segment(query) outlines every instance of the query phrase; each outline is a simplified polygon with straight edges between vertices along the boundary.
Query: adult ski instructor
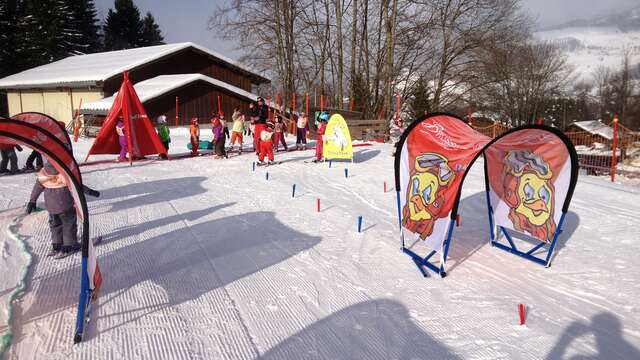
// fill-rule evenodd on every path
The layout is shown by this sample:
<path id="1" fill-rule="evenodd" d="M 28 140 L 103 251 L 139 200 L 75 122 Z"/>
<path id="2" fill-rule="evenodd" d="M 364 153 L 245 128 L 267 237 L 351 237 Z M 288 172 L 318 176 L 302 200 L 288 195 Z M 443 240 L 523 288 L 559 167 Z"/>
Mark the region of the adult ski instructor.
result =
<path id="1" fill-rule="evenodd" d="M 257 119 L 255 122 L 254 139 L 254 147 L 256 151 L 256 155 L 259 155 L 260 151 L 260 138 L 261 132 L 265 129 L 268 117 L 268 109 L 263 98 L 258 96 Z"/>

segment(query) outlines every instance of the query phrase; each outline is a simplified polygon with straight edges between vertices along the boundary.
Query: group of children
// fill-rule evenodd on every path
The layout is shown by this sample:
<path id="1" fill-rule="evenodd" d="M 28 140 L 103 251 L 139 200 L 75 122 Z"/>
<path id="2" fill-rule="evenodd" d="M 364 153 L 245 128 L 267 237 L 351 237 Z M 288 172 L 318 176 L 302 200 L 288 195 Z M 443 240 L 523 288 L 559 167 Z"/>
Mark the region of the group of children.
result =
<path id="1" fill-rule="evenodd" d="M 239 106 L 235 108 L 232 117 L 231 134 L 224 118 L 224 113 L 215 114 L 211 120 L 213 136 L 213 146 L 216 158 L 227 158 L 226 140 L 230 136 L 230 151 L 236 151 L 242 154 L 244 136 L 253 136 L 254 150 L 259 159 L 259 165 L 274 163 L 274 148 L 277 153 L 281 144 L 285 152 L 289 150 L 286 141 L 286 135 L 288 128 L 286 117 L 281 114 L 276 114 L 272 122 L 269 118 L 269 111 L 263 98 L 259 97 L 257 104 L 251 103 L 249 107 L 249 114 L 243 114 Z M 305 113 L 289 116 L 296 128 L 296 150 L 306 150 L 309 127 L 309 122 Z M 190 137 L 192 156 L 197 156 L 200 143 L 200 127 L 198 117 L 191 118 Z M 237 150 L 233 149 L 237 145 Z"/>

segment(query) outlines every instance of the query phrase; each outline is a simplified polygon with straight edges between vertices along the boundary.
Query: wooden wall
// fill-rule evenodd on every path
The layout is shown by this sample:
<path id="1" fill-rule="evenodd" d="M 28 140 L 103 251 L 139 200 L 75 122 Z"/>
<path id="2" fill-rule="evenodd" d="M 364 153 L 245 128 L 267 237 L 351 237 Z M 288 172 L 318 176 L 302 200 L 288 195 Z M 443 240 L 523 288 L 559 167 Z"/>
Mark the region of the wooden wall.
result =
<path id="1" fill-rule="evenodd" d="M 199 73 L 224 82 L 242 89 L 251 93 L 251 88 L 252 80 L 249 75 L 232 68 L 221 61 L 218 61 L 193 49 L 186 49 L 159 60 L 145 65 L 139 68 L 131 70 L 129 74 L 131 81 L 135 84 L 141 81 L 163 75 Z M 105 96 L 109 96 L 118 91 L 122 81 L 122 76 L 120 75 L 105 81 L 103 89 Z"/>
<path id="2" fill-rule="evenodd" d="M 230 121 L 234 106 L 240 106 L 243 112 L 247 113 L 250 100 L 217 88 L 210 84 L 203 81 L 198 81 L 184 87 L 168 93 L 158 98 L 149 101 L 144 104 L 147 115 L 155 121 L 156 117 L 163 114 L 167 116 L 168 125 L 172 126 L 176 126 L 175 111 L 175 100 L 177 95 L 179 99 L 179 125 L 189 125 L 191 117 L 198 117 L 201 124 L 208 123 L 214 112 L 217 112 L 217 96 L 220 96 L 221 109 L 224 113 L 226 119 Z"/>

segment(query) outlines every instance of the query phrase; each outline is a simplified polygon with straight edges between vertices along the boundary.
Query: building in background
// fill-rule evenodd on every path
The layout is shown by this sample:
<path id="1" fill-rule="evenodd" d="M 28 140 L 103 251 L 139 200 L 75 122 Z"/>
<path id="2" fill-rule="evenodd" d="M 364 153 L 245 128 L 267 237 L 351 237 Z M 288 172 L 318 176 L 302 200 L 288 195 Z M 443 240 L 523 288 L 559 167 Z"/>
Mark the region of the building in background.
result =
<path id="1" fill-rule="evenodd" d="M 262 84 L 270 83 L 270 80 L 249 68 L 218 53 L 192 43 L 178 43 L 92 54 L 73 56 L 0 79 L 0 91 L 6 93 L 8 112 L 10 116 L 21 112 L 30 111 L 42 112 L 66 123 L 70 122 L 77 110 L 98 119 L 106 115 L 105 104 L 110 104 L 110 99 L 119 89 L 124 71 L 129 71 L 129 75 L 145 106 L 150 117 L 164 114 L 175 124 L 176 95 L 179 100 L 179 122 L 187 124 L 190 117 L 195 116 L 209 118 L 213 112 L 218 110 L 218 96 L 220 96 L 220 109 L 230 116 L 234 105 L 245 107 L 256 98 L 255 91 Z M 83 104 L 79 110 L 81 100 Z"/>

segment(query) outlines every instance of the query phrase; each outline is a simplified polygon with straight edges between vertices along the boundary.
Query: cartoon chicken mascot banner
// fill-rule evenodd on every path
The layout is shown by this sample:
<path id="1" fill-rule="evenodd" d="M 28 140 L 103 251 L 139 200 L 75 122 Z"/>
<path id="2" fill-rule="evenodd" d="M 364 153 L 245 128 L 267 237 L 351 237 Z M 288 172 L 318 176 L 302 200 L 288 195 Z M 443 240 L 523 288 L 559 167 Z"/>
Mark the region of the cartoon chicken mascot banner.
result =
<path id="1" fill-rule="evenodd" d="M 444 266 L 453 231 L 453 226 L 457 219 L 462 183 L 475 160 L 484 155 L 486 192 L 491 232 L 489 237 L 492 244 L 499 248 L 549 267 L 552 252 L 577 181 L 578 169 L 577 155 L 569 139 L 558 130 L 541 125 L 530 125 L 512 129 L 492 139 L 476 131 L 461 119 L 451 114 L 435 113 L 413 123 L 405 131 L 398 142 L 395 157 L 395 174 L 398 214 L 402 250 L 411 256 L 426 277 L 423 266 L 445 276 Z M 534 249 L 524 252 L 518 249 L 507 229 L 528 235 L 541 241 Z M 425 257 L 421 257 L 408 247 L 421 239 L 433 250 Z M 531 254 L 545 245 L 550 245 L 546 258 L 539 258 Z M 494 234 L 494 224 L 511 246 L 502 245 Z M 428 261 L 436 253 L 440 253 L 440 267 Z"/>
<path id="2" fill-rule="evenodd" d="M 436 114 L 408 129 L 403 136 L 404 140 L 398 157 L 396 157 L 396 184 L 400 191 L 401 223 L 404 237 L 424 240 L 434 250 L 443 253 L 443 244 L 446 238 L 451 220 L 452 210 L 457 200 L 458 191 L 466 170 L 478 152 L 490 139 L 476 132 L 459 118 L 446 114 Z"/>
<path id="3" fill-rule="evenodd" d="M 562 139 L 549 131 L 537 129 L 524 129 L 503 136 L 485 150 L 491 203 L 493 207 L 493 216 L 496 225 L 521 232 L 548 243 L 552 241 L 562 214 L 562 205 L 565 201 L 571 183 L 572 163 Z"/>
<path id="4" fill-rule="evenodd" d="M 333 114 L 329 120 L 325 133 L 325 142 L 323 149 L 323 155 L 325 159 L 353 159 L 352 141 L 347 124 L 343 117 L 339 114 Z"/>

